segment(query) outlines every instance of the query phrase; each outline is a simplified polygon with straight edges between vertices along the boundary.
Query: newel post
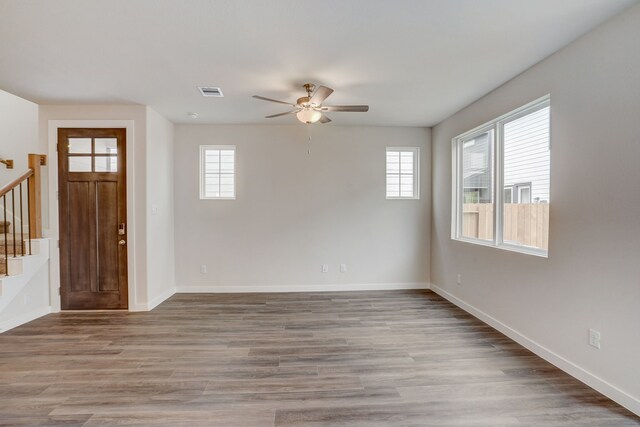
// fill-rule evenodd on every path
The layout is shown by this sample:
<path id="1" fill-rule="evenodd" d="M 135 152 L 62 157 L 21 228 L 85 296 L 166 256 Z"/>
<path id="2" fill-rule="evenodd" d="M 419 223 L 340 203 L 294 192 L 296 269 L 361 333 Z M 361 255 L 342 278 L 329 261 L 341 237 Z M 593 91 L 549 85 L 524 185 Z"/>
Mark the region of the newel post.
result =
<path id="1" fill-rule="evenodd" d="M 42 208 L 41 185 L 41 166 L 46 165 L 46 155 L 33 154 L 29 154 L 28 165 L 33 172 L 33 173 L 28 179 L 29 195 L 28 193 L 29 203 L 29 222 L 30 238 L 42 238 Z"/>

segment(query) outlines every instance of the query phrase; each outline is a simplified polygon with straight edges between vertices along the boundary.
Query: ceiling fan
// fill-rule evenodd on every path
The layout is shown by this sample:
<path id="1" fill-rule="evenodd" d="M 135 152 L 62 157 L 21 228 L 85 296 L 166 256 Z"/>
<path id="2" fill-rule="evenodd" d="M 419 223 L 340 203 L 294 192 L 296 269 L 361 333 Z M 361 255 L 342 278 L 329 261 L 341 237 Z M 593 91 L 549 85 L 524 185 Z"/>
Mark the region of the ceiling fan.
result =
<path id="1" fill-rule="evenodd" d="M 277 103 L 286 104 L 295 108 L 291 111 L 270 115 L 264 118 L 272 118 L 291 114 L 295 114 L 299 121 L 310 124 L 318 122 L 323 123 L 327 123 L 332 120 L 323 113 L 328 112 L 366 112 L 370 109 L 368 105 L 346 105 L 338 106 L 322 105 L 325 100 L 334 90 L 324 86 L 320 86 L 316 89 L 315 84 L 307 83 L 303 85 L 308 95 L 298 98 L 295 104 L 289 102 L 277 100 L 256 95 L 253 96 L 254 98 Z"/>

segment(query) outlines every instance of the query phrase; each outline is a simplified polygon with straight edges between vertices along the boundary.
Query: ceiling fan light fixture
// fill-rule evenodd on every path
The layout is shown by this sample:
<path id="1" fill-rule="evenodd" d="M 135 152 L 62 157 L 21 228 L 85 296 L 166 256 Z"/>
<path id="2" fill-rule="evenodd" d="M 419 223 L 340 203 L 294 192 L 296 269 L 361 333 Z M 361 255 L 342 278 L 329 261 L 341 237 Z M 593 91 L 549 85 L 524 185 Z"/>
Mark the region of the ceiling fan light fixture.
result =
<path id="1" fill-rule="evenodd" d="M 312 84 L 308 83 L 303 86 L 307 92 L 307 96 L 299 97 L 295 103 L 287 102 L 261 96 L 253 95 L 253 97 L 260 100 L 289 105 L 295 109 L 285 112 L 266 116 L 265 118 L 272 118 L 295 114 L 297 118 L 300 122 L 308 124 L 317 123 L 325 124 L 331 122 L 330 118 L 322 113 L 326 112 L 366 112 L 370 109 L 368 105 L 339 105 L 323 106 L 323 103 L 329 95 L 333 94 L 333 89 L 323 86 L 317 88 Z"/>
<path id="2" fill-rule="evenodd" d="M 299 121 L 309 124 L 318 122 L 322 116 L 321 112 L 310 108 L 306 108 L 296 113 L 296 115 Z"/>

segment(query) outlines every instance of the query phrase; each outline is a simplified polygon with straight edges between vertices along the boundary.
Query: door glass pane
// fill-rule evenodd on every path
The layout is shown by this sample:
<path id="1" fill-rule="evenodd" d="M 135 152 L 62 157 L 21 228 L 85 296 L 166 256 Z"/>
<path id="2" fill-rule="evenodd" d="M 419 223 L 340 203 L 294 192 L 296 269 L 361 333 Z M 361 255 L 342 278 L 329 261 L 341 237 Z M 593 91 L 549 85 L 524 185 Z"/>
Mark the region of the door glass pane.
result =
<path id="1" fill-rule="evenodd" d="M 514 187 L 513 202 L 505 201 L 503 213 L 503 240 L 508 243 L 544 249 L 548 249 L 550 171 L 549 128 L 549 106 L 543 108 L 504 124 L 504 185 Z"/>
<path id="2" fill-rule="evenodd" d="M 95 138 L 95 153 L 102 154 L 117 154 L 117 138 Z"/>
<path id="3" fill-rule="evenodd" d="M 87 154 L 91 154 L 91 138 L 68 138 L 68 152 L 70 153 Z"/>
<path id="4" fill-rule="evenodd" d="M 107 156 L 101 157 L 95 156 L 95 172 L 117 172 L 117 156 Z"/>
<path id="5" fill-rule="evenodd" d="M 463 187 L 462 191 L 463 205 L 461 223 L 462 237 L 485 240 L 494 240 L 494 199 L 493 190 L 494 176 L 493 172 L 494 154 L 494 140 L 493 129 L 472 139 L 462 142 L 462 177 Z"/>
<path id="6" fill-rule="evenodd" d="M 74 156 L 69 158 L 69 172 L 92 172 L 91 156 Z"/>

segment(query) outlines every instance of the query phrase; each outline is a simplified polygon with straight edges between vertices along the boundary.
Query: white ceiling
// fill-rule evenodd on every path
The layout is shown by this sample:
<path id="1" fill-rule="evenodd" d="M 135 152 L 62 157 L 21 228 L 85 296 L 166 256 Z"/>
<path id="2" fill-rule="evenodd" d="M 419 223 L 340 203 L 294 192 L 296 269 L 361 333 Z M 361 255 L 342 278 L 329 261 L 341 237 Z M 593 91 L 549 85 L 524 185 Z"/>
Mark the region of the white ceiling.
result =
<path id="1" fill-rule="evenodd" d="M 308 81 L 336 89 L 326 104 L 370 104 L 370 113 L 332 113 L 331 117 L 337 125 L 432 126 L 521 72 L 633 3 L 637 0 L 227 0 L 0 0 L 0 88 L 35 102 L 45 104 L 140 104 L 149 105 L 174 122 L 232 124 L 295 123 L 294 115 L 265 120 L 264 115 L 287 111 L 287 106 L 251 99 L 254 94 L 291 101 L 304 94 L 300 85 Z M 196 89 L 197 85 L 221 86 L 225 98 L 202 98 Z M 186 112 L 199 112 L 199 120 L 189 119 Z"/>

